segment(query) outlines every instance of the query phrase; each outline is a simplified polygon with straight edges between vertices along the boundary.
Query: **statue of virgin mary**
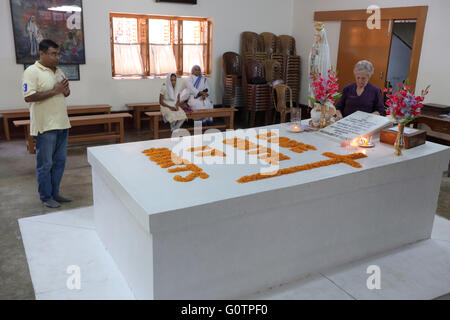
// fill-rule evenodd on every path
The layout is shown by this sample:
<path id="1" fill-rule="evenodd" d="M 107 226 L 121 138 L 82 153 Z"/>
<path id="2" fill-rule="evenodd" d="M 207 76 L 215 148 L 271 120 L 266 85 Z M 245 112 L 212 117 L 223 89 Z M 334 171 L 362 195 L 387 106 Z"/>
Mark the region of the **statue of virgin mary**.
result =
<path id="1" fill-rule="evenodd" d="M 326 82 L 328 79 L 328 72 L 331 68 L 330 51 L 324 23 L 318 22 L 315 25 L 315 41 L 310 54 L 309 61 L 309 73 L 319 73 L 321 78 L 323 78 Z M 333 121 L 333 116 L 337 113 L 335 108 L 329 101 L 323 106 L 316 104 L 314 105 L 310 100 L 311 115 L 313 126 L 318 127 L 318 126 L 323 127 Z M 309 96 L 314 97 L 312 77 L 309 77 Z"/>
<path id="2" fill-rule="evenodd" d="M 323 23 L 317 22 L 314 27 L 315 27 L 315 41 L 312 48 L 309 58 L 309 66 L 308 70 L 309 84 L 309 96 L 313 97 L 314 96 L 312 88 L 313 84 L 309 74 L 313 72 L 321 73 L 321 77 L 327 80 L 328 78 L 328 71 L 331 67 L 330 52 L 325 28 Z"/>

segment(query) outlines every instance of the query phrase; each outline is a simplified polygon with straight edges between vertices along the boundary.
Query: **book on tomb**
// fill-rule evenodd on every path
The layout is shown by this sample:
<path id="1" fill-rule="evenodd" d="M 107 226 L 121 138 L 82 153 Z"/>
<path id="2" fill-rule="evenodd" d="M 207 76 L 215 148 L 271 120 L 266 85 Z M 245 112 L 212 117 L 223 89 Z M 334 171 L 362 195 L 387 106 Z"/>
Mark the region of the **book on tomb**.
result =
<path id="1" fill-rule="evenodd" d="M 379 132 L 383 129 L 392 126 L 392 122 L 389 118 L 373 114 L 360 111 L 357 111 L 351 115 L 319 131 L 318 134 L 325 136 L 337 141 L 350 140 L 365 136 L 372 136 Z"/>

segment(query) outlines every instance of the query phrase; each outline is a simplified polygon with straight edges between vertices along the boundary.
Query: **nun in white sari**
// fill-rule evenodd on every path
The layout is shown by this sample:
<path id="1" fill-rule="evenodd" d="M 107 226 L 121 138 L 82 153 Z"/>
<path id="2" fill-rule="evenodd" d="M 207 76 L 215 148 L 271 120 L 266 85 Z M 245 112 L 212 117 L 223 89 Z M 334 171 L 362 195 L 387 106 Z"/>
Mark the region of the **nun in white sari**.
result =
<path id="1" fill-rule="evenodd" d="M 171 127 L 172 131 L 179 129 L 187 119 L 187 117 L 182 107 L 182 103 L 187 100 L 189 96 L 185 94 L 183 81 L 178 81 L 177 77 L 175 73 L 168 74 L 168 76 L 164 84 L 162 85 L 160 95 L 160 108 L 165 122 L 169 122 Z"/>
<path id="2" fill-rule="evenodd" d="M 207 81 L 207 78 L 203 76 L 200 66 L 197 65 L 192 68 L 190 77 L 187 80 L 187 85 L 186 85 L 190 92 L 190 96 L 188 102 L 189 107 L 193 110 L 213 109 L 214 107 L 209 97 L 210 92 Z M 212 119 L 208 119 L 209 122 L 212 122 Z"/>

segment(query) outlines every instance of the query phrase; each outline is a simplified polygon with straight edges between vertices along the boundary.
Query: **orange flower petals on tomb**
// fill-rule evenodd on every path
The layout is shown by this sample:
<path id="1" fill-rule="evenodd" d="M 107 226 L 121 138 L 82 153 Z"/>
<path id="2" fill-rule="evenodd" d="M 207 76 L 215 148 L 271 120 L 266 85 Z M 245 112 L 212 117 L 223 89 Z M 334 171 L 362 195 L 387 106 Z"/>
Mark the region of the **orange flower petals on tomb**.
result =
<path id="1" fill-rule="evenodd" d="M 279 153 L 276 152 L 270 149 L 269 148 L 266 152 L 256 153 L 259 154 L 263 154 L 257 158 L 263 160 L 269 164 L 274 165 L 278 165 L 280 161 L 292 160 L 291 159 L 291 158 L 283 154 Z M 251 152 L 248 153 L 251 154 Z"/>
<path id="2" fill-rule="evenodd" d="M 180 175 L 175 176 L 174 179 L 175 181 L 184 183 L 193 181 L 194 180 L 198 177 L 202 179 L 208 179 L 209 177 L 210 176 L 205 173 L 201 172 L 194 172 L 192 173 L 186 177 L 178 176 Z"/>
<path id="3" fill-rule="evenodd" d="M 188 149 L 188 152 L 192 152 L 190 153 L 194 152 L 203 151 L 210 150 L 212 149 L 208 146 L 202 146 L 200 147 L 195 147 Z"/>
<path id="4" fill-rule="evenodd" d="M 359 159 L 367 158 L 367 155 L 360 153 L 353 154 L 345 156 L 333 154 L 334 153 L 324 153 L 323 155 L 332 159 L 317 162 L 309 164 L 292 167 L 278 170 L 277 172 L 262 174 L 258 174 L 247 176 L 240 178 L 237 182 L 242 184 L 261 180 L 268 179 L 281 176 L 300 172 L 338 164 L 343 163 L 351 166 L 355 168 L 362 168 L 361 164 L 355 161 Z"/>
<path id="5" fill-rule="evenodd" d="M 267 163 L 271 165 L 279 165 L 279 162 L 281 160 L 277 157 L 271 157 L 267 155 L 262 156 L 258 158 L 262 160 L 263 160 Z"/>
<path id="6" fill-rule="evenodd" d="M 278 137 L 274 137 L 267 140 L 269 143 L 279 144 L 282 138 Z"/>
<path id="7" fill-rule="evenodd" d="M 351 155 L 346 156 L 338 155 L 331 153 L 324 153 L 323 155 L 327 157 L 336 159 L 340 161 L 341 162 L 356 168 L 362 168 L 361 164 L 353 160 L 364 159 L 362 158 L 367 158 L 368 156 L 362 153 L 351 154 Z"/>
<path id="8" fill-rule="evenodd" d="M 247 150 L 249 155 L 262 155 L 258 157 L 258 158 L 272 165 L 278 165 L 280 161 L 291 160 L 288 156 L 278 153 L 271 149 L 260 145 L 257 145 L 247 140 L 239 138 L 224 140 L 223 143 L 227 145 L 233 145 L 236 149 L 241 150 Z M 258 135 L 259 139 L 264 140 L 265 135 Z M 276 136 L 276 134 L 269 133 L 268 135 L 272 136 Z M 277 138 L 270 138 L 273 139 L 279 139 Z"/>
<path id="9" fill-rule="evenodd" d="M 256 136 L 257 139 L 262 140 L 267 140 L 267 139 L 272 137 L 276 137 L 279 136 L 275 133 L 270 132 L 266 134 L 260 134 Z"/>
<path id="10" fill-rule="evenodd" d="M 278 138 L 272 138 L 267 141 L 270 143 L 277 143 L 281 146 L 279 147 L 287 148 L 291 149 L 292 152 L 297 153 L 301 153 L 306 152 L 312 150 L 317 151 L 317 148 L 311 145 L 306 144 L 292 140 L 286 137 L 280 137 Z"/>
<path id="11" fill-rule="evenodd" d="M 202 169 L 197 166 L 192 164 L 189 164 L 184 167 L 169 169 L 168 172 L 170 173 L 174 173 L 190 171 L 195 172 L 202 172 Z"/>
<path id="12" fill-rule="evenodd" d="M 236 138 L 232 139 L 224 140 L 223 143 L 227 145 L 231 145 L 235 147 L 236 149 L 241 150 L 249 150 L 256 149 L 258 146 L 250 141 L 239 138 Z"/>
<path id="13" fill-rule="evenodd" d="M 199 157 L 226 157 L 226 154 L 223 152 L 219 150 L 215 149 L 212 150 L 199 153 L 194 156 Z"/>
<path id="14" fill-rule="evenodd" d="M 158 149 L 152 148 L 153 149 L 144 150 L 142 153 L 149 157 L 152 162 L 154 162 L 163 169 L 173 168 L 168 170 L 169 173 L 192 172 L 191 174 L 186 177 L 176 176 L 174 178 L 175 181 L 180 182 L 190 182 L 194 180 L 198 177 L 202 179 L 208 179 L 209 177 L 202 169 L 195 165 L 190 163 L 189 161 L 180 157 L 175 154 L 170 150 L 166 148 L 162 148 Z M 185 165 L 185 167 L 171 168 L 178 165 Z"/>
<path id="15" fill-rule="evenodd" d="M 248 154 L 251 155 L 255 155 L 267 153 L 271 153 L 273 152 L 272 150 L 265 147 L 263 147 L 259 146 L 258 149 L 249 151 Z"/>

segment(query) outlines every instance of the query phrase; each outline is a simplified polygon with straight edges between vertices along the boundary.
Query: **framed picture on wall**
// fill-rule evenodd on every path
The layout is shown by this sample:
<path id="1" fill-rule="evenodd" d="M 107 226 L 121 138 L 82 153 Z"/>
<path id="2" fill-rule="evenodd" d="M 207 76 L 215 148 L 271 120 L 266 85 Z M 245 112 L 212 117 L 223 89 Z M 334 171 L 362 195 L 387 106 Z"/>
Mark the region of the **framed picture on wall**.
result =
<path id="1" fill-rule="evenodd" d="M 19 64 L 30 64 L 39 58 L 39 43 L 44 39 L 51 39 L 60 45 L 61 51 L 61 55 L 60 60 L 61 64 L 85 64 L 85 53 L 82 0 L 10 0 L 11 11 L 16 55 L 16 62 Z"/>
<path id="2" fill-rule="evenodd" d="M 62 65 L 58 65 L 58 66 L 62 71 L 65 75 L 69 81 L 80 81 L 80 74 L 79 65 L 65 64 L 60 64 Z M 24 69 L 27 69 L 31 64 L 24 64 Z"/>

